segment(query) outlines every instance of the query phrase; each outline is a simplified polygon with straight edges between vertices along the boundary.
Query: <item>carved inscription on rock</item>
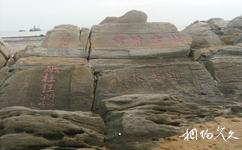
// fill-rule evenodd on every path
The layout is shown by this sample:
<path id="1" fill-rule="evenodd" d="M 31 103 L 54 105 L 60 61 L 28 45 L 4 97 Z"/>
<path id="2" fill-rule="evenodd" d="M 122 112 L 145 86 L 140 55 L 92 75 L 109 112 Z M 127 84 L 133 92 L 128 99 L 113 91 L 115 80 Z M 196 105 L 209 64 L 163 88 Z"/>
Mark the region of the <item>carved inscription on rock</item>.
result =
<path id="1" fill-rule="evenodd" d="M 56 75 L 61 72 L 61 69 L 59 67 L 55 66 L 47 66 L 43 73 L 41 77 L 41 92 L 40 101 L 38 105 L 44 107 L 54 107 L 55 105 L 55 86 L 57 81 L 56 79 Z"/>

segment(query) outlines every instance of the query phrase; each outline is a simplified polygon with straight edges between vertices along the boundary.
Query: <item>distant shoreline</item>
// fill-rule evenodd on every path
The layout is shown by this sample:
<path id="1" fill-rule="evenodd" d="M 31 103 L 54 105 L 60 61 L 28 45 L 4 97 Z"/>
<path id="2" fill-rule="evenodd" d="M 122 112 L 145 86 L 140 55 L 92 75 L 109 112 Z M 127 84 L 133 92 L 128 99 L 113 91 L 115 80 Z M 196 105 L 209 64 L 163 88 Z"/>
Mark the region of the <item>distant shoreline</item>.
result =
<path id="1" fill-rule="evenodd" d="M 7 39 L 13 38 L 11 39 L 22 38 L 33 38 L 45 36 L 47 34 L 48 30 L 44 30 L 40 31 L 32 32 L 26 31 L 26 32 L 10 31 L 0 31 L 0 37 L 4 39 L 8 38 Z"/>
<path id="2" fill-rule="evenodd" d="M 11 36 L 1 37 L 5 43 L 6 42 L 8 45 L 8 46 L 10 49 L 11 50 L 10 53 L 13 54 L 18 51 L 25 49 L 25 48 L 27 45 L 31 45 L 40 46 L 45 37 L 45 35 L 41 36 L 42 35 L 33 35 L 35 36 L 29 35 L 31 36 L 25 35 L 27 36 Z"/>
<path id="3" fill-rule="evenodd" d="M 9 39 L 22 38 L 32 38 L 45 37 L 45 35 L 36 35 L 34 36 L 5 36 L 0 38 L 5 39 Z"/>

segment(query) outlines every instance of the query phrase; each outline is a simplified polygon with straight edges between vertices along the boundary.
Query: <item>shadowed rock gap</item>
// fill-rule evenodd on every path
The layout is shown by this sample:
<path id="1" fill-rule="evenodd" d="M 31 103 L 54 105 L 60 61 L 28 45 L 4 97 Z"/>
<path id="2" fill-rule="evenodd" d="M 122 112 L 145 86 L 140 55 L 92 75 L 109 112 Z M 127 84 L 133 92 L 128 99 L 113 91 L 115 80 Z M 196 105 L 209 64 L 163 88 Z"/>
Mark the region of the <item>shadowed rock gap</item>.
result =
<path id="1" fill-rule="evenodd" d="M 6 56 L 5 53 L 0 50 L 0 54 L 3 55 L 6 60 L 7 62 L 9 58 L 9 57 Z"/>
<path id="2" fill-rule="evenodd" d="M 71 97 L 70 99 L 71 95 L 72 81 L 72 71 L 71 71 L 69 80 L 69 84 L 68 97 L 69 98 L 68 102 L 68 106 L 71 106 Z M 69 109 L 71 109 L 70 107 Z"/>
<path id="3" fill-rule="evenodd" d="M 203 63 L 208 72 L 209 72 L 214 79 L 216 81 L 217 81 L 216 76 L 213 74 L 216 73 L 212 70 L 214 70 L 212 66 L 212 63 L 211 65 L 208 61 L 207 63 L 208 59 L 207 61 Z"/>
<path id="4" fill-rule="evenodd" d="M 95 111 L 94 108 L 95 108 L 96 100 L 96 91 L 98 83 L 99 74 L 97 71 L 96 73 L 94 69 L 93 73 L 94 79 L 94 89 L 93 93 L 94 97 L 91 109 L 91 111 Z"/>
<path id="5" fill-rule="evenodd" d="M 92 44 L 91 40 L 92 32 L 92 27 L 89 33 L 88 38 L 86 45 L 86 48 L 84 49 L 87 49 L 88 53 L 87 59 L 89 62 L 90 58 L 90 57 L 92 49 Z"/>

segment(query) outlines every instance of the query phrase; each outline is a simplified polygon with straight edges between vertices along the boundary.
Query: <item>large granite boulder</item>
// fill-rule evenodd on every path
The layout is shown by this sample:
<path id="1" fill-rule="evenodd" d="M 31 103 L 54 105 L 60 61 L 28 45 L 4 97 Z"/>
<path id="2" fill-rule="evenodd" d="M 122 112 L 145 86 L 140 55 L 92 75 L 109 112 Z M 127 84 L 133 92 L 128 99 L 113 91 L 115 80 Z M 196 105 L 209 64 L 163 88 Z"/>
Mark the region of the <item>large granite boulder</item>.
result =
<path id="1" fill-rule="evenodd" d="M 161 93 L 186 95 L 192 97 L 196 99 L 195 97 L 204 97 L 208 98 L 219 97 L 221 94 L 217 88 L 216 83 L 204 66 L 197 62 L 186 61 L 184 62 L 170 62 L 168 63 L 162 62 L 159 64 L 154 64 L 139 66 L 130 67 L 126 68 L 103 72 L 99 77 L 97 81 L 96 96 L 96 106 L 103 99 L 105 99 L 117 96 L 129 94 L 140 94 Z"/>
<path id="2" fill-rule="evenodd" d="M 181 32 L 186 33 L 192 36 L 192 43 L 191 47 L 195 49 L 201 48 L 205 48 L 209 47 L 222 45 L 222 41 L 220 39 L 218 35 L 217 35 L 213 32 L 211 27 L 210 27 L 209 23 L 205 22 L 201 22 L 197 21 L 187 27 Z"/>
<path id="3" fill-rule="evenodd" d="M 23 107 L 7 107 L 9 108 L 0 109 L 0 150 L 27 150 L 54 149 L 53 147 L 59 147 L 58 149 L 72 150 L 80 148 L 92 148 L 95 150 L 103 146 L 104 138 L 104 124 L 102 120 L 99 115 L 89 112 L 85 112 L 77 111 L 73 112 L 67 111 L 62 111 L 54 110 L 56 111 L 46 110 L 36 110 Z"/>
<path id="4" fill-rule="evenodd" d="M 85 28 L 80 29 L 79 27 L 71 25 L 60 25 L 58 26 L 57 26 L 52 30 L 47 33 L 46 37 L 43 42 L 42 45 L 44 48 L 54 48 L 73 49 L 79 49 L 79 51 L 84 51 L 86 48 L 88 41 L 89 33 L 89 29 Z"/>
<path id="5" fill-rule="evenodd" d="M 25 106 L 34 108 L 47 109 L 75 110 L 82 110 L 87 111 L 91 110 L 92 105 L 94 96 L 93 92 L 94 90 L 94 82 L 93 71 L 88 65 L 86 59 L 76 58 L 65 58 L 37 57 L 26 57 L 18 60 L 13 66 L 6 68 L 2 69 L 0 73 L 0 108 L 11 106 Z"/>
<path id="6" fill-rule="evenodd" d="M 102 104 L 100 108 L 100 112 L 105 121 L 106 129 L 106 142 L 110 149 L 121 150 L 150 150 L 158 143 L 160 138 L 169 137 L 178 133 L 179 131 L 195 122 L 199 122 L 209 120 L 215 116 L 221 114 L 223 110 L 218 106 L 219 102 L 211 100 L 199 98 L 195 99 L 190 99 L 163 94 L 134 94 L 130 95 L 125 95 L 102 100 Z"/>
<path id="7" fill-rule="evenodd" d="M 118 17 L 107 17 L 99 24 L 112 23 L 143 23 L 147 22 L 147 16 L 144 12 L 135 10 L 132 10 L 126 13 L 122 16 Z"/>
<path id="8" fill-rule="evenodd" d="M 130 11 L 124 14 L 123 16 L 119 17 L 119 23 L 143 23 L 147 22 L 147 16 L 144 12 L 135 10 L 131 10 L 133 11 Z"/>
<path id="9" fill-rule="evenodd" d="M 97 25 L 92 28 L 91 33 L 91 37 L 90 41 L 91 45 L 90 58 L 115 58 L 143 58 L 176 57 L 187 57 L 190 51 L 191 38 L 187 34 L 183 34 L 178 32 L 175 26 L 169 23 L 114 23 L 108 24 Z"/>
<path id="10" fill-rule="evenodd" d="M 208 23 L 210 27 L 213 32 L 220 36 L 223 34 L 223 31 L 226 26 L 228 23 L 228 21 L 223 20 L 225 19 L 219 18 L 212 18 L 208 20 L 207 23 Z"/>
<path id="11" fill-rule="evenodd" d="M 213 57 L 209 59 L 206 66 L 209 71 L 213 76 L 218 83 L 219 90 L 223 92 L 225 96 L 230 98 L 237 97 L 242 94 L 242 47 L 236 46 L 224 46 L 226 47 L 219 48 L 217 52 Z"/>
<path id="12" fill-rule="evenodd" d="M 241 39 L 242 29 L 242 16 L 238 16 L 240 17 L 237 17 L 229 22 L 227 26 L 224 30 L 224 35 L 222 37 L 223 41 L 227 44 L 235 44 L 239 42 L 238 40 Z"/>
<path id="13" fill-rule="evenodd" d="M 180 130 L 187 127 L 195 122 L 201 122 L 212 119 L 216 116 L 223 114 L 225 112 L 224 105 L 230 102 L 225 102 L 221 93 L 218 89 L 216 81 L 212 77 L 202 64 L 196 62 L 176 60 L 147 60 L 145 63 L 144 60 L 123 60 L 118 59 L 114 62 L 110 59 L 112 63 L 116 63 L 110 71 L 102 71 L 99 77 L 98 75 L 94 110 L 100 113 L 105 121 L 106 129 L 106 141 L 107 145 L 110 149 L 121 150 L 149 150 L 157 144 L 160 138 L 168 137 L 179 133 Z M 111 66 L 95 66 L 101 70 Z M 97 64 L 101 61 L 109 61 L 107 60 L 96 60 Z M 118 66 L 120 69 L 114 68 Z"/>

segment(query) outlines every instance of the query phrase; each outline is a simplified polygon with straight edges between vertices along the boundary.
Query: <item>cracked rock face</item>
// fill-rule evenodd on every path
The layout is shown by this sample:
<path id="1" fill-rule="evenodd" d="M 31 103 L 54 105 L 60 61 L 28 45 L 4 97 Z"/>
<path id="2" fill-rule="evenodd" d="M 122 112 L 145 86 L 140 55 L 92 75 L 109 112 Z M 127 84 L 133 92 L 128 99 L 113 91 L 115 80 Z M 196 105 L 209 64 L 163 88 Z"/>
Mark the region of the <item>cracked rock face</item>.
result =
<path id="1" fill-rule="evenodd" d="M 79 111 L 73 112 L 61 111 L 39 110 L 35 110 L 23 107 L 9 107 L 0 110 L 0 149 L 13 150 L 17 150 L 52 149 L 56 149 L 53 147 L 59 147 L 59 149 L 63 148 L 69 150 L 76 148 L 92 148 L 94 149 L 102 146 L 104 141 L 103 131 L 104 127 L 104 124 L 102 120 L 98 115 L 88 112 L 83 112 Z"/>
<path id="2" fill-rule="evenodd" d="M 222 95 L 216 86 L 216 83 L 206 69 L 199 62 L 184 61 L 178 62 L 162 62 L 155 64 L 146 64 L 109 71 L 102 72 L 97 81 L 95 110 L 101 114 L 105 122 L 106 128 L 106 137 L 108 145 L 111 149 L 120 150 L 124 149 L 131 150 L 146 150 L 150 149 L 156 145 L 159 138 L 169 137 L 178 133 L 178 131 L 192 123 L 212 119 L 216 116 L 220 115 L 224 113 L 224 108 L 220 105 L 226 103 L 224 100 Z"/>
<path id="3" fill-rule="evenodd" d="M 237 17 L 229 22 L 227 26 L 224 30 L 224 35 L 222 37 L 223 41 L 227 44 L 235 44 L 241 42 L 242 26 L 242 16 L 238 16 L 240 17 Z"/>
<path id="4" fill-rule="evenodd" d="M 81 110 L 90 111 L 92 106 L 94 94 L 93 93 L 94 88 L 93 85 L 94 80 L 93 73 L 90 67 L 88 67 L 86 60 L 79 58 L 61 58 L 41 57 L 28 57 L 19 59 L 15 65 L 9 68 L 2 69 L 0 79 L 1 83 L 0 94 L 0 107 L 3 108 L 3 107 L 20 105 L 34 108 L 49 109 L 74 110 Z"/>
<path id="5" fill-rule="evenodd" d="M 242 82 L 241 84 L 242 78 L 241 76 L 242 72 L 242 48 L 237 46 L 227 46 L 220 48 L 217 53 L 213 57 L 208 60 L 207 67 L 208 69 L 217 81 L 218 82 L 218 86 L 220 90 L 225 96 L 230 98 L 237 97 L 242 94 Z"/>
<path id="6" fill-rule="evenodd" d="M 133 94 L 131 95 L 124 95 L 103 100 L 100 109 L 100 113 L 103 117 L 106 125 L 106 138 L 108 146 L 112 149 L 117 150 L 145 150 L 150 149 L 156 145 L 160 138 L 168 137 L 179 133 L 180 130 L 190 125 L 191 123 L 204 121 L 212 118 L 222 112 L 218 105 L 220 103 L 213 101 L 208 101 L 207 99 L 206 105 L 203 101 L 206 99 L 199 99 L 199 98 L 195 101 L 188 98 L 172 96 L 167 94 Z"/>

